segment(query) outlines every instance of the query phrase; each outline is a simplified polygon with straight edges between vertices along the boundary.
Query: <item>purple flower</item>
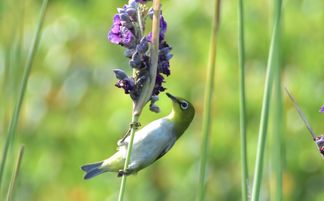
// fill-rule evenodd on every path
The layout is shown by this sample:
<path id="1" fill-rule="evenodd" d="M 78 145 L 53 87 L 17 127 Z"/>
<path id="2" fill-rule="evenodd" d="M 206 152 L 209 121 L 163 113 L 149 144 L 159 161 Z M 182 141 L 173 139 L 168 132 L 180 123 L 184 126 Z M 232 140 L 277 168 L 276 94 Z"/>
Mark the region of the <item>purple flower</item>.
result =
<path id="1" fill-rule="evenodd" d="M 324 113 L 324 105 L 323 105 L 320 110 L 320 112 Z"/>
<path id="2" fill-rule="evenodd" d="M 115 44 L 118 44 L 127 47 L 131 47 L 133 46 L 135 41 L 135 37 L 133 33 L 126 27 L 122 25 L 122 22 L 119 14 L 116 14 L 114 17 L 113 21 L 113 25 L 111 29 L 108 34 L 108 37 L 109 41 Z"/>
<path id="3" fill-rule="evenodd" d="M 165 39 L 165 34 L 167 30 L 167 24 L 162 15 L 161 13 L 160 18 L 160 29 L 159 40 L 162 41 Z M 152 42 L 152 32 L 149 32 L 148 36 L 147 37 L 148 41 Z"/>
<path id="4" fill-rule="evenodd" d="M 170 65 L 169 61 L 172 57 L 172 54 L 170 52 L 172 48 L 164 41 L 161 41 L 159 46 L 159 50 L 158 67 L 158 72 L 160 72 L 168 76 L 170 75 Z"/>
<path id="5" fill-rule="evenodd" d="M 165 91 L 166 88 L 163 87 L 162 84 L 164 81 L 164 77 L 160 74 L 158 73 L 156 78 L 156 82 L 153 90 L 152 95 L 157 95 L 161 92 Z"/>
<path id="6" fill-rule="evenodd" d="M 163 15 L 162 17 L 162 13 L 161 12 L 160 19 L 160 34 L 163 34 L 163 37 L 166 32 L 167 30 L 167 25 L 166 20 L 165 22 Z"/>
<path id="7" fill-rule="evenodd" d="M 143 4 L 147 3 L 147 2 L 151 0 L 135 0 L 135 2 Z"/>
<path id="8" fill-rule="evenodd" d="M 125 78 L 121 80 L 118 81 L 115 85 L 115 86 L 119 88 L 123 88 L 125 93 L 126 94 L 130 94 L 130 92 L 134 89 L 135 85 L 134 79 L 132 78 L 127 78 L 129 77 Z"/>

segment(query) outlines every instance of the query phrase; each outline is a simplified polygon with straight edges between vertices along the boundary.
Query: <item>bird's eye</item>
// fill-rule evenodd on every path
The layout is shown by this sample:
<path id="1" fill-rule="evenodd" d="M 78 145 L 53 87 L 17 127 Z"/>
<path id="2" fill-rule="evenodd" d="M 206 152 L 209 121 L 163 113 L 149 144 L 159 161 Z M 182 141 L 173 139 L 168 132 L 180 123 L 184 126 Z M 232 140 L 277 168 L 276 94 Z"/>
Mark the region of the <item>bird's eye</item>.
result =
<path id="1" fill-rule="evenodd" d="M 180 108 L 184 110 L 188 109 L 188 105 L 189 106 L 187 102 L 183 101 L 182 101 L 180 105 L 182 107 Z"/>

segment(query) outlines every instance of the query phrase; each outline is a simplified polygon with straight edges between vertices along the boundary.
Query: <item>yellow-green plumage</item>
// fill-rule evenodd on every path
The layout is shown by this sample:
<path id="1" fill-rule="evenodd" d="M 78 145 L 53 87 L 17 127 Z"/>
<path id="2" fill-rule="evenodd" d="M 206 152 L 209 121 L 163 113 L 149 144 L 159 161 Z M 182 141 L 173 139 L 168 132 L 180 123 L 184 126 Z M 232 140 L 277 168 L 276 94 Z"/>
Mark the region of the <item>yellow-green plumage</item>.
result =
<path id="1" fill-rule="evenodd" d="M 128 175 L 135 173 L 148 166 L 168 152 L 177 140 L 189 126 L 193 118 L 195 113 L 193 105 L 184 99 L 172 96 L 173 95 L 167 93 L 168 97 L 172 100 L 173 104 L 172 112 L 167 116 L 152 122 L 136 132 L 135 134 L 133 147 L 131 155 L 131 159 L 126 172 L 122 172 L 126 156 L 127 150 L 127 146 L 130 140 L 129 136 L 120 144 L 116 153 L 104 161 L 87 165 L 81 167 L 86 173 L 84 178 L 88 179 L 104 172 L 118 172 L 119 177 L 124 174 Z"/>

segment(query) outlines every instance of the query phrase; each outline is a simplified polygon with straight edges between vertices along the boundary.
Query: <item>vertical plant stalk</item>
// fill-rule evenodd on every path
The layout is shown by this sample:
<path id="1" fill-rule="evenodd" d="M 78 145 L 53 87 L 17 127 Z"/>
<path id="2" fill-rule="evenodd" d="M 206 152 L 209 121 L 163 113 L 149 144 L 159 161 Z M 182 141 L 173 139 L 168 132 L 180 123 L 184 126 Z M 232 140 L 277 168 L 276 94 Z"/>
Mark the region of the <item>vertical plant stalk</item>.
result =
<path id="1" fill-rule="evenodd" d="M 19 153 L 15 168 L 15 171 L 13 173 L 10 184 L 8 192 L 6 201 L 11 201 L 13 199 L 13 195 L 15 190 L 16 184 L 17 179 L 19 174 L 20 168 L 24 153 L 24 145 L 22 145 L 21 144 Z"/>
<path id="2" fill-rule="evenodd" d="M 143 108 L 150 98 L 155 84 L 155 80 L 157 71 L 158 57 L 159 40 L 160 14 L 160 0 L 153 0 L 153 9 L 154 11 L 152 25 L 152 42 L 150 50 L 151 57 L 150 66 L 150 75 L 147 79 L 140 96 L 138 101 L 134 103 L 133 109 L 132 120 L 130 135 L 130 141 L 128 146 L 126 158 L 123 171 L 126 172 L 131 158 L 131 154 L 134 140 L 134 136 L 137 128 L 135 125 L 139 123 L 139 118 Z M 118 201 L 123 201 L 126 185 L 126 180 L 127 176 L 123 174 L 119 194 Z M 138 20 L 141 21 L 141 19 Z"/>
<path id="3" fill-rule="evenodd" d="M 238 45 L 239 67 L 239 78 L 240 100 L 240 124 L 241 158 L 241 168 L 242 182 L 241 186 L 242 190 L 242 201 L 248 201 L 249 184 L 248 173 L 247 150 L 247 144 L 246 127 L 247 123 L 246 116 L 246 109 L 245 86 L 245 50 L 244 27 L 244 7 L 243 0 L 239 0 L 238 13 L 239 20 L 238 27 L 239 31 L 238 40 Z"/>
<path id="4" fill-rule="evenodd" d="M 203 136 L 201 148 L 201 153 L 200 174 L 199 185 L 198 200 L 201 201 L 205 200 L 205 195 L 206 183 L 205 179 L 206 175 L 206 171 L 208 152 L 208 145 L 210 132 L 211 118 L 211 110 L 212 94 L 214 86 L 214 81 L 216 61 L 216 57 L 217 37 L 219 27 L 220 11 L 221 0 L 214 0 L 214 15 L 212 21 L 211 41 L 210 44 L 209 60 L 207 74 L 206 88 L 204 100 L 203 118 L 202 129 L 202 134 Z"/>
<path id="5" fill-rule="evenodd" d="M 17 92 L 17 84 L 20 79 L 19 69 L 22 64 L 22 47 L 23 41 L 22 39 L 24 27 L 24 12 L 25 0 L 19 0 L 13 3 L 16 3 L 15 9 L 19 8 L 19 12 L 10 15 L 13 22 L 9 24 L 7 23 L 2 23 L 7 25 L 3 26 L 3 30 L 8 30 L 7 34 L 3 33 L 1 37 L 4 39 L 5 53 L 4 76 L 3 82 L 0 84 L 2 87 L 2 95 L 0 98 L 0 105 L 3 107 L 0 107 L 0 126 L 4 130 L 6 130 L 8 115 L 11 111 L 8 108 L 12 109 L 11 104 L 15 99 Z M 12 3 L 3 1 L 8 5 L 3 5 L 2 9 L 6 10 L 5 14 L 13 11 Z M 5 13 L 0 13 L 1 21 L 5 21 L 10 19 L 2 19 L 9 15 L 3 16 Z M 0 136 L 4 136 L 4 132 L 0 132 Z"/>
<path id="6" fill-rule="evenodd" d="M 283 171 L 283 166 L 284 156 L 283 145 L 284 147 L 283 138 L 283 102 L 282 97 L 281 74 L 281 50 L 280 46 L 281 40 L 281 24 L 278 25 L 278 38 L 276 46 L 278 50 L 275 52 L 274 59 L 275 70 L 274 75 L 274 113 L 273 136 L 273 165 L 275 177 L 274 201 L 283 201 L 283 195 L 282 197 L 283 191 L 283 177 L 282 179 Z M 282 3 L 279 1 L 274 1 L 274 21 L 280 10 L 280 5 L 276 5 Z"/>
<path id="7" fill-rule="evenodd" d="M 135 105 L 134 110 L 135 115 L 140 115 L 146 103 L 150 100 L 155 84 L 157 71 L 158 59 L 159 42 L 160 22 L 160 0 L 155 0 L 153 1 L 153 5 L 152 7 L 154 11 L 152 23 L 152 42 L 150 50 L 151 57 L 150 64 L 149 75 L 150 75 L 147 79 L 140 96 L 138 101 L 137 101 Z M 138 21 L 141 22 L 141 20 Z"/>
<path id="8" fill-rule="evenodd" d="M 274 138 L 272 151 L 273 149 L 273 166 L 275 174 L 275 185 L 274 200 L 277 201 L 282 201 L 283 199 L 282 195 L 283 181 L 282 174 L 283 176 L 283 167 L 284 155 L 283 144 L 284 146 L 283 139 L 283 120 L 284 122 L 283 115 L 283 104 L 282 95 L 281 88 L 282 90 L 281 83 L 281 77 L 280 62 L 278 57 L 276 60 L 276 64 L 274 65 L 277 65 L 274 78 L 274 92 L 275 96 L 274 103 L 274 117 L 273 136 Z"/>
<path id="9" fill-rule="evenodd" d="M 259 132 L 259 136 L 257 148 L 257 152 L 255 166 L 254 178 L 253 182 L 252 195 L 252 201 L 257 201 L 259 200 L 261 185 L 263 169 L 264 154 L 266 142 L 269 113 L 269 112 L 273 80 L 273 75 L 275 71 L 276 66 L 274 64 L 274 59 L 277 49 L 278 40 L 279 36 L 279 32 L 281 13 L 281 0 L 276 0 L 279 2 L 277 5 L 279 9 L 275 17 L 274 27 L 273 29 L 267 64 L 267 70 L 265 84 L 265 88 L 263 97 L 263 101 L 261 115 Z"/>
<path id="10" fill-rule="evenodd" d="M 0 169 L 0 190 L 3 180 L 3 176 L 9 148 L 12 143 L 15 133 L 18 121 L 20 114 L 21 108 L 23 101 L 26 89 L 28 82 L 28 80 L 31 70 L 35 53 L 39 43 L 41 32 L 41 27 L 42 27 L 45 16 L 48 0 L 43 0 L 40 13 L 40 17 L 38 21 L 36 30 L 30 50 L 27 59 L 24 69 L 21 85 L 19 92 L 17 101 L 14 110 L 11 121 L 10 122 L 2 154 Z"/>

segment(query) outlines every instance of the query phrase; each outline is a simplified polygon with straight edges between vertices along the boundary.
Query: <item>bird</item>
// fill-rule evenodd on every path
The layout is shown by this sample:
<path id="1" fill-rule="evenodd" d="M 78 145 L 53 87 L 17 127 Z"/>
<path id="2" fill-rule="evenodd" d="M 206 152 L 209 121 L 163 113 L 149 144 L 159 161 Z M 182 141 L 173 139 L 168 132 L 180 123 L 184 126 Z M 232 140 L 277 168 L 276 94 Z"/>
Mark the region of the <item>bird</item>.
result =
<path id="1" fill-rule="evenodd" d="M 129 164 L 124 172 L 123 169 L 126 158 L 127 148 L 130 141 L 130 135 L 127 135 L 117 143 L 118 147 L 117 152 L 108 158 L 102 161 L 84 165 L 80 168 L 85 172 L 84 179 L 87 180 L 103 173 L 108 172 L 116 172 L 118 177 L 132 175 L 130 174 L 135 174 L 139 171 L 147 167 L 162 157 L 172 148 L 175 143 L 182 135 L 189 126 L 193 119 L 195 114 L 194 106 L 188 101 L 182 98 L 174 96 L 169 93 L 165 93 L 172 100 L 172 111 L 166 116 L 151 122 L 139 130 L 135 132 L 132 150 Z"/>

